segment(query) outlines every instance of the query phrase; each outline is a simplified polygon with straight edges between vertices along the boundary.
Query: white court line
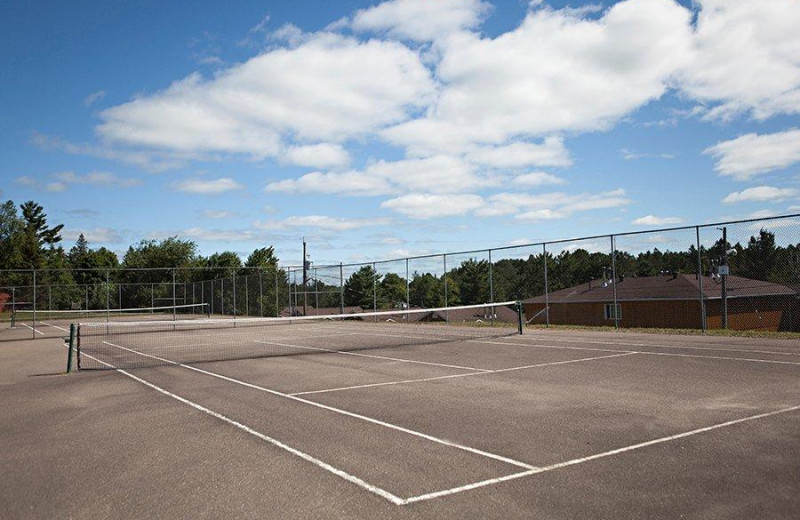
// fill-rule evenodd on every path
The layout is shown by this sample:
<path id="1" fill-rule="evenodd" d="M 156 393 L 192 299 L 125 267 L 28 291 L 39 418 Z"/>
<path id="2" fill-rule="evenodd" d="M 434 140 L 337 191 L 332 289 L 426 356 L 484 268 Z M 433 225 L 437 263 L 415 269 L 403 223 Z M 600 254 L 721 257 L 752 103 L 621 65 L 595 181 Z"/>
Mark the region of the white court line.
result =
<path id="1" fill-rule="evenodd" d="M 378 359 L 395 361 L 407 363 L 428 365 L 449 368 L 482 372 L 490 372 L 492 370 L 473 367 L 437 363 L 433 362 L 428 362 L 383 356 L 365 354 L 356 352 L 346 351 L 316 347 L 304 346 L 260 340 L 252 340 L 256 343 L 277 345 L 278 346 L 291 347 L 301 349 L 313 350 L 322 352 L 333 353 L 362 357 L 374 358 Z"/>
<path id="2" fill-rule="evenodd" d="M 738 361 L 759 363 L 787 365 L 800 365 L 800 362 L 759 359 L 723 356 L 717 356 L 693 354 L 686 354 L 659 352 L 636 351 L 641 354 L 670 357 L 680 357 L 710 359 L 715 359 L 731 361 Z M 600 350 L 607 351 L 620 352 L 620 349 L 603 349 L 561 346 L 555 345 L 538 345 L 527 343 L 514 342 L 510 343 L 502 342 L 493 342 L 491 343 L 530 348 L 558 349 L 581 350 L 595 351 Z M 483 341 L 474 341 L 478 343 Z"/>
<path id="3" fill-rule="evenodd" d="M 396 505 L 404 505 L 405 500 L 379 487 L 369 483 L 308 454 L 253 429 L 239 422 L 178 395 L 170 392 L 154 384 L 90 355 L 83 354 L 102 364 L 114 369 L 118 372 L 148 387 L 231 425 L 290 453 L 314 465 L 385 499 Z"/>
<path id="4" fill-rule="evenodd" d="M 178 366 L 206 375 L 237 384 L 242 386 L 299 402 L 361 420 L 387 428 L 431 441 L 443 445 L 524 468 L 529 469 L 535 469 L 532 465 L 496 454 L 473 448 L 396 425 L 358 414 L 288 394 L 209 371 L 156 356 L 140 352 L 104 341 L 108 345 L 128 351 L 138 355 L 155 359 L 171 365 Z"/>
<path id="5" fill-rule="evenodd" d="M 44 322 L 40 322 L 46 325 L 60 330 L 65 332 L 69 332 L 69 330 L 65 328 L 55 325 Z"/>
<path id="6" fill-rule="evenodd" d="M 778 352 L 765 350 L 727 348 L 691 346 L 660 344 L 637 343 L 629 342 L 615 342 L 592 340 L 587 340 L 583 341 L 579 340 L 555 338 L 541 338 L 520 336 L 518 339 L 528 339 L 534 341 L 549 341 L 571 343 L 580 343 L 613 345 L 673 349 L 701 350 L 748 353 L 753 353 L 777 355 L 800 356 L 800 352 Z M 518 338 L 508 338 L 512 340 Z"/>
<path id="7" fill-rule="evenodd" d="M 426 378 L 405 380 L 351 386 L 311 391 L 299 392 L 288 394 L 293 396 L 315 394 L 383 386 L 414 383 L 448 379 L 463 377 L 467 377 L 492 374 L 534 368 L 553 366 L 596 360 L 626 356 L 639 353 L 631 351 L 623 353 L 611 355 L 586 358 L 521 366 L 478 372 Z"/>
<path id="8" fill-rule="evenodd" d="M 689 431 L 604 452 L 586 457 L 578 458 L 555 464 L 493 479 L 489 479 L 462 486 L 439 491 L 407 498 L 403 500 L 403 505 L 419 502 L 450 495 L 536 474 L 542 473 L 607 457 L 647 447 L 723 428 L 742 423 L 799 410 L 800 405 L 755 415 Z"/>
<path id="9" fill-rule="evenodd" d="M 44 332 L 39 331 L 39 330 L 32 327 L 24 323 L 22 323 L 22 325 L 32 330 L 36 333 L 44 335 Z"/>

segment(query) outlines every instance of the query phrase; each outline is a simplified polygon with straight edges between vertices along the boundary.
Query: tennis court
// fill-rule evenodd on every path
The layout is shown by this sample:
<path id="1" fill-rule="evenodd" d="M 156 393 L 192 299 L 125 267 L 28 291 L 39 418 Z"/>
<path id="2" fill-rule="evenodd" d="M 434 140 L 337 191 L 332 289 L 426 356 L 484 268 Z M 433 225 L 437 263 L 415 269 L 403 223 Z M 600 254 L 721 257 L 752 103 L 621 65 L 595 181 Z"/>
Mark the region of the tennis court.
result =
<path id="1" fill-rule="evenodd" d="M 83 344 L 82 362 L 94 369 L 67 376 L 23 377 L 8 386 L 2 408 L 6 476 L 0 500 L 9 518 L 94 517 L 413 518 L 794 518 L 800 504 L 800 352 L 794 342 L 746 338 L 528 329 L 520 336 L 513 326 L 463 327 L 401 324 L 317 321 L 288 327 L 237 327 L 152 329 L 142 334 L 107 329 Z M 14 342 L 0 343 L 8 356 L 28 356 L 33 364 L 65 360 L 66 351 L 58 339 L 26 343 L 27 351 Z M 214 345 L 225 345 L 226 361 L 193 359 L 188 355 Z M 259 352 L 250 356 L 229 350 L 233 347 Z"/>

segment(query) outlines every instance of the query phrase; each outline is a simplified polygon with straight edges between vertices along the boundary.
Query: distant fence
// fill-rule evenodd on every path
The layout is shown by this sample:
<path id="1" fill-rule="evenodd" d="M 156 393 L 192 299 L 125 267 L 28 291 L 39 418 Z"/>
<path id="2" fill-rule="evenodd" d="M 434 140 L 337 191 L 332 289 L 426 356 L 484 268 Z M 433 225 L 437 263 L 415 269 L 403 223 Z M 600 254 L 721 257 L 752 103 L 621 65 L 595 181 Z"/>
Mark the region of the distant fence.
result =
<path id="1" fill-rule="evenodd" d="M 12 309 L 116 309 L 158 307 L 205 303 L 213 316 L 278 316 L 326 314 L 345 311 L 438 307 L 516 300 L 523 301 L 529 324 L 546 325 L 603 326 L 621 328 L 726 329 L 800 333 L 800 214 L 784 216 L 559 240 L 514 246 L 358 263 L 267 268 L 199 268 L 78 270 L 0 270 L 0 300 L 6 298 L 0 318 L 7 321 Z"/>

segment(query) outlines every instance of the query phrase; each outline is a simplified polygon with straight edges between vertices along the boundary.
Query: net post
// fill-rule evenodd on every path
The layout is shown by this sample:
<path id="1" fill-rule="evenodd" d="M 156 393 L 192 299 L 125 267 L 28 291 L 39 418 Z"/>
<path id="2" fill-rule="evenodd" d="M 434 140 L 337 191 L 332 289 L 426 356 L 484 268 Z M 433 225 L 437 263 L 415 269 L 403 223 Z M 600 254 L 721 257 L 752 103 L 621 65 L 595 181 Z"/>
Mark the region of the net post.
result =
<path id="1" fill-rule="evenodd" d="M 518 334 L 521 335 L 523 334 L 523 307 L 521 301 L 516 301 L 517 322 L 518 326 Z"/>
<path id="2" fill-rule="evenodd" d="M 66 373 L 70 373 L 72 369 L 72 362 L 73 354 L 75 346 L 75 341 L 76 325 L 74 324 L 70 324 L 69 339 L 69 344 L 68 353 Z"/>
<path id="3" fill-rule="evenodd" d="M 81 343 L 80 324 L 76 328 L 76 350 L 77 356 L 76 354 L 77 368 L 79 372 L 81 369 Z"/>

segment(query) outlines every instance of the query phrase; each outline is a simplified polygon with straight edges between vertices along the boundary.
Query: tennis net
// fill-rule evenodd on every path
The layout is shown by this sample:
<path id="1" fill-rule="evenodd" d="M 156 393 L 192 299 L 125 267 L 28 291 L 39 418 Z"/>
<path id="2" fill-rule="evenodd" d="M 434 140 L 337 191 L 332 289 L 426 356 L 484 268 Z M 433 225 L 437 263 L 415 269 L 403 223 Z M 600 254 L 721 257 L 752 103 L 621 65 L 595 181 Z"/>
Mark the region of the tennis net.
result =
<path id="1" fill-rule="evenodd" d="M 74 322 L 90 323 L 95 322 L 131 322 L 199 319 L 208 317 L 208 304 L 204 303 L 142 308 L 138 308 L 86 310 L 76 309 L 71 310 L 21 309 L 15 309 L 12 315 L 12 327 L 18 323 L 29 323 L 67 325 Z"/>
<path id="2" fill-rule="evenodd" d="M 285 318 L 204 319 L 196 320 L 91 323 L 77 324 L 76 346 L 79 369 L 128 368 L 253 358 L 331 353 L 470 340 L 497 337 L 521 333 L 521 306 L 514 301 L 488 304 L 429 309 L 410 309 L 318 316 L 304 316 Z"/>

